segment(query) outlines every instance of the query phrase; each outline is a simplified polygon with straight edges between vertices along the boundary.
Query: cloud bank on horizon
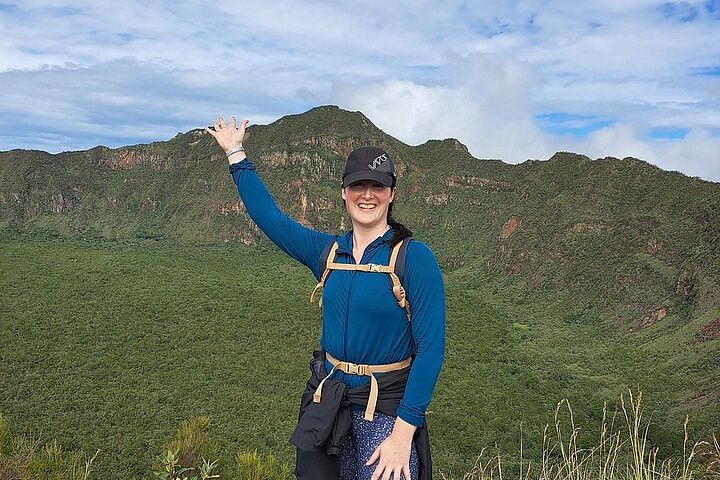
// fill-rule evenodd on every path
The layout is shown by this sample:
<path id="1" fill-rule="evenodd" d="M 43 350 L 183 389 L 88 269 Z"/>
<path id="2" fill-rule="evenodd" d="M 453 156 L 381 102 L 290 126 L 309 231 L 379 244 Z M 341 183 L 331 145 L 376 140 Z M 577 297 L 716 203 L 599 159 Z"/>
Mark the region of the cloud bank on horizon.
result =
<path id="1" fill-rule="evenodd" d="M 111 147 L 167 139 L 176 133 L 209 124 L 214 116 L 235 114 L 259 124 L 327 103 L 362 112 L 382 130 L 411 145 L 433 138 L 457 137 L 478 158 L 499 158 L 509 163 L 548 158 L 559 149 L 593 156 L 639 157 L 662 168 L 720 182 L 720 0 L 668 2 L 646 0 L 467 2 L 244 1 L 210 5 L 192 2 L 0 0 L 0 149 L 29 148 L 55 152 L 90 148 L 101 143 Z"/>

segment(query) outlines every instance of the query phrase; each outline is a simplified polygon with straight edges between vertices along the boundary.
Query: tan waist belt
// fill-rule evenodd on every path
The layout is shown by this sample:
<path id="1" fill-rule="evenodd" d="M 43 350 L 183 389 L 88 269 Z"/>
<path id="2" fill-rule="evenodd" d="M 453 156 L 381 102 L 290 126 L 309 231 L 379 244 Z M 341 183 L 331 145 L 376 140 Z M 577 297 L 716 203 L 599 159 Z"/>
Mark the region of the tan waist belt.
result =
<path id="1" fill-rule="evenodd" d="M 388 364 L 374 365 L 360 365 L 338 360 L 326 352 L 326 358 L 334 366 L 329 373 L 319 384 L 313 396 L 313 403 L 320 403 L 321 399 L 321 393 L 324 382 L 333 375 L 336 369 L 342 371 L 347 374 L 370 376 L 371 380 L 370 394 L 364 416 L 365 420 L 372 421 L 373 419 L 378 396 L 378 383 L 373 373 L 380 373 L 389 372 L 402 369 L 411 365 L 411 357 L 401 361 Z"/>

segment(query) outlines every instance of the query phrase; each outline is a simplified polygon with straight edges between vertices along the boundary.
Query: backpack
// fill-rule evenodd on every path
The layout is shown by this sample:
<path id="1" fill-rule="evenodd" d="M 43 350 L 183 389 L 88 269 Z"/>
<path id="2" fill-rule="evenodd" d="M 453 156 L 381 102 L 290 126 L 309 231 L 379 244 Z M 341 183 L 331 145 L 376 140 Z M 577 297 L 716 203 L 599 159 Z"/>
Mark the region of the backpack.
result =
<path id="1" fill-rule="evenodd" d="M 407 246 L 412 239 L 411 237 L 402 240 L 393 246 L 392 248 L 388 265 L 368 264 L 349 264 L 335 263 L 335 257 L 338 244 L 336 240 L 328 244 L 323 251 L 319 259 L 319 271 L 323 271 L 320 280 L 311 293 L 310 298 L 310 303 L 314 302 L 316 294 L 321 293 L 328 276 L 332 270 L 353 270 L 389 274 L 392 285 L 392 290 L 397 300 L 400 307 L 405 309 L 406 315 L 409 322 L 411 322 L 411 313 L 409 301 L 407 299 L 406 293 L 401 281 L 404 275 L 407 250 Z M 318 296 L 318 304 L 322 310 L 322 298 Z"/>

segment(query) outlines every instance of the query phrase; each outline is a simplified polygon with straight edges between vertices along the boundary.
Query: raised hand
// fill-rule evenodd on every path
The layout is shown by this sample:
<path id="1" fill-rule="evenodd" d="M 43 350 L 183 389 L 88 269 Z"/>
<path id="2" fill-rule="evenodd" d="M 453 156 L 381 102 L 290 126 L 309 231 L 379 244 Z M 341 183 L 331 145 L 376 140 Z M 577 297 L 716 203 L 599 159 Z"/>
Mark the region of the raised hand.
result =
<path id="1" fill-rule="evenodd" d="M 249 120 L 245 119 L 236 128 L 236 116 L 230 116 L 230 124 L 226 125 L 224 118 L 220 115 L 213 123 L 213 130 L 206 127 L 204 130 L 213 136 L 221 148 L 226 152 L 237 147 L 242 147 L 242 143 L 245 135 L 245 131 Z"/>

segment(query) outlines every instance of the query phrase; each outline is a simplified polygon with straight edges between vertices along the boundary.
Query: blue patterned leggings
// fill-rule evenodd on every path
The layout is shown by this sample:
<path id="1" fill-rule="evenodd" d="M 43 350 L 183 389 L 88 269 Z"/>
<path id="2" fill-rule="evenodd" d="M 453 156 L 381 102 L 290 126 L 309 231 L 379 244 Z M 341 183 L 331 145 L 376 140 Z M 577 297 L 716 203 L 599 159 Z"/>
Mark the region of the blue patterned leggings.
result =
<path id="1" fill-rule="evenodd" d="M 352 408 L 352 424 L 338 455 L 340 480 L 369 480 L 378 465 L 378 461 L 369 466 L 364 465 L 375 450 L 391 433 L 394 423 L 394 417 L 377 412 L 372 422 L 364 420 L 364 409 L 358 409 Z M 417 453 L 414 441 L 413 440 L 409 463 L 411 479 L 405 479 L 405 475 L 401 475 L 402 480 L 418 480 L 418 472 L 419 466 Z"/>

